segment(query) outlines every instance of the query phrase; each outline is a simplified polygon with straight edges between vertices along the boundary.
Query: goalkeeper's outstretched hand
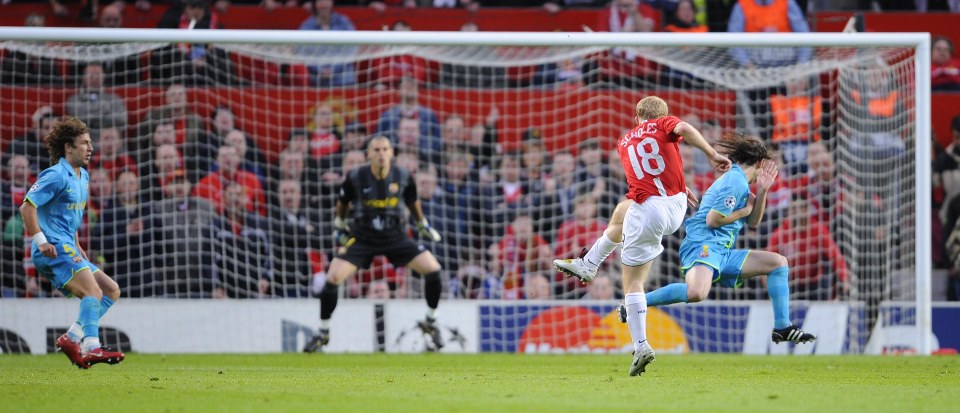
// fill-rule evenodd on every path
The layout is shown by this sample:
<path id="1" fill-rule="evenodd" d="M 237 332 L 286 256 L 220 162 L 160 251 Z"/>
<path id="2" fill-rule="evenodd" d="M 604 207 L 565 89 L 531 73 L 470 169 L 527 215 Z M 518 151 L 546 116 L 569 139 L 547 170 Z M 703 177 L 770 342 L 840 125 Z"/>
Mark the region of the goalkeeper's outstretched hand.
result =
<path id="1" fill-rule="evenodd" d="M 442 238 L 438 231 L 432 228 L 426 219 L 422 219 L 417 225 L 418 231 L 421 237 L 428 239 L 434 242 L 439 242 Z"/>

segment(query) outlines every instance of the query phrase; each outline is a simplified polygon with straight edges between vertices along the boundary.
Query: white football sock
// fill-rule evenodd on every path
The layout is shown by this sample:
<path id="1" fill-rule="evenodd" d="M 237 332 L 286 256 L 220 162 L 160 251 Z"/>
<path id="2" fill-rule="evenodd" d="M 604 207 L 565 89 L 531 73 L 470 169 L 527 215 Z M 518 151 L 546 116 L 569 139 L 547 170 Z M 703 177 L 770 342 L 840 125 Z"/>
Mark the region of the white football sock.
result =
<path id="1" fill-rule="evenodd" d="M 627 321 L 635 350 L 639 351 L 639 345 L 647 340 L 646 331 L 646 325 L 647 305 L 645 293 L 641 292 L 626 294 L 625 301 L 627 316 Z"/>
<path id="2" fill-rule="evenodd" d="M 607 236 L 604 232 L 596 241 L 584 257 L 584 263 L 595 271 L 602 263 L 621 243 L 615 243 L 607 237 Z"/>
<path id="3" fill-rule="evenodd" d="M 320 329 L 329 331 L 330 327 L 330 320 L 322 320 L 321 318 L 321 325 Z"/>
<path id="4" fill-rule="evenodd" d="M 86 353 L 101 347 L 101 344 L 98 337 L 85 337 L 81 343 L 81 347 L 84 353 Z"/>
<path id="5" fill-rule="evenodd" d="M 436 320 L 436 315 L 437 309 L 429 308 L 428 307 L 426 314 L 426 318 L 429 320 Z"/>
<path id="6" fill-rule="evenodd" d="M 83 333 L 82 327 L 75 321 L 67 331 L 67 337 L 75 343 L 79 343 L 82 339 Z"/>

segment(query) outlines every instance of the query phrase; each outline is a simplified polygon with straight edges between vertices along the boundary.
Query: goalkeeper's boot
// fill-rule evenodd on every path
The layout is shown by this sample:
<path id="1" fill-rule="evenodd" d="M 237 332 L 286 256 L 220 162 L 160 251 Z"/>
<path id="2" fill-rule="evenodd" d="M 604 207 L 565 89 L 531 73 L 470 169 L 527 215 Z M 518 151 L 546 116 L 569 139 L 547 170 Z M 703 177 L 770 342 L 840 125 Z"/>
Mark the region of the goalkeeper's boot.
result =
<path id="1" fill-rule="evenodd" d="M 629 372 L 629 376 L 638 376 L 645 372 L 646 366 L 655 360 L 655 352 L 648 342 L 644 341 L 640 346 L 639 350 L 634 351 L 632 363 Z"/>
<path id="2" fill-rule="evenodd" d="M 577 278 L 584 283 L 588 283 L 592 281 L 596 275 L 597 269 L 589 266 L 583 258 L 586 254 L 587 251 L 584 247 L 579 258 L 569 259 L 555 259 L 553 262 L 554 268 L 568 276 L 572 276 Z"/>
<path id="3" fill-rule="evenodd" d="M 71 363 L 82 369 L 90 368 L 88 365 L 83 364 L 81 352 L 79 344 L 70 340 L 67 334 L 62 334 L 56 341 L 57 350 L 62 351 L 67 356 Z"/>
<path id="4" fill-rule="evenodd" d="M 795 343 L 805 343 L 814 341 L 817 337 L 812 334 L 804 332 L 798 327 L 794 325 L 791 325 L 782 329 L 774 329 L 772 333 L 772 341 L 777 344 L 784 341 L 787 341 Z"/>
<path id="5" fill-rule="evenodd" d="M 115 351 L 109 348 L 101 347 L 84 353 L 80 361 L 89 368 L 91 366 L 98 363 L 117 364 L 124 360 L 125 356 L 122 352 Z"/>
<path id="6" fill-rule="evenodd" d="M 429 340 L 427 347 L 428 351 L 439 351 L 443 346 L 439 325 L 437 326 L 435 318 L 428 317 L 423 320 L 417 322 L 417 326 Z"/>
<path id="7" fill-rule="evenodd" d="M 312 353 L 320 351 L 327 345 L 329 344 L 330 334 L 328 329 L 319 329 L 318 333 L 311 338 L 306 344 L 303 349 L 303 352 L 308 353 Z"/>

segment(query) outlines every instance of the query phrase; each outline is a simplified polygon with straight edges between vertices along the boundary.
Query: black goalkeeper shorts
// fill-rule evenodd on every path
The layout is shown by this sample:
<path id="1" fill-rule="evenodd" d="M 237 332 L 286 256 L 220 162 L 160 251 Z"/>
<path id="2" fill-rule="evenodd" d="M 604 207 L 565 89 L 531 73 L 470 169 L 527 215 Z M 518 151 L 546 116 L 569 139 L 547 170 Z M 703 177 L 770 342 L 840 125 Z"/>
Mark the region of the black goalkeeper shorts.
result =
<path id="1" fill-rule="evenodd" d="M 367 269 L 376 255 L 383 255 L 395 266 L 405 266 L 421 253 L 428 251 L 426 247 L 405 236 L 404 237 L 394 238 L 379 241 L 363 240 L 355 238 L 352 244 L 338 248 L 336 257 L 351 263 L 361 269 Z"/>

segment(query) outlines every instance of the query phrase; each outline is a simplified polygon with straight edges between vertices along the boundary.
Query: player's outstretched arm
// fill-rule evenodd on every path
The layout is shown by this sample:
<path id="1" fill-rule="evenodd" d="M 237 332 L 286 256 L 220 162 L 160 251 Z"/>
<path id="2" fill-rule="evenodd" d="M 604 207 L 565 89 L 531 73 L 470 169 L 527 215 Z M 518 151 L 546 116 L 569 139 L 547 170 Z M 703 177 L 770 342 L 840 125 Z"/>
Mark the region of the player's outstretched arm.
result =
<path id="1" fill-rule="evenodd" d="M 727 157 L 717 152 L 706 140 L 698 130 L 687 122 L 681 122 L 674 128 L 673 133 L 682 136 L 687 143 L 699 149 L 706 154 L 715 168 L 721 172 L 725 172 L 730 169 L 732 163 Z"/>

